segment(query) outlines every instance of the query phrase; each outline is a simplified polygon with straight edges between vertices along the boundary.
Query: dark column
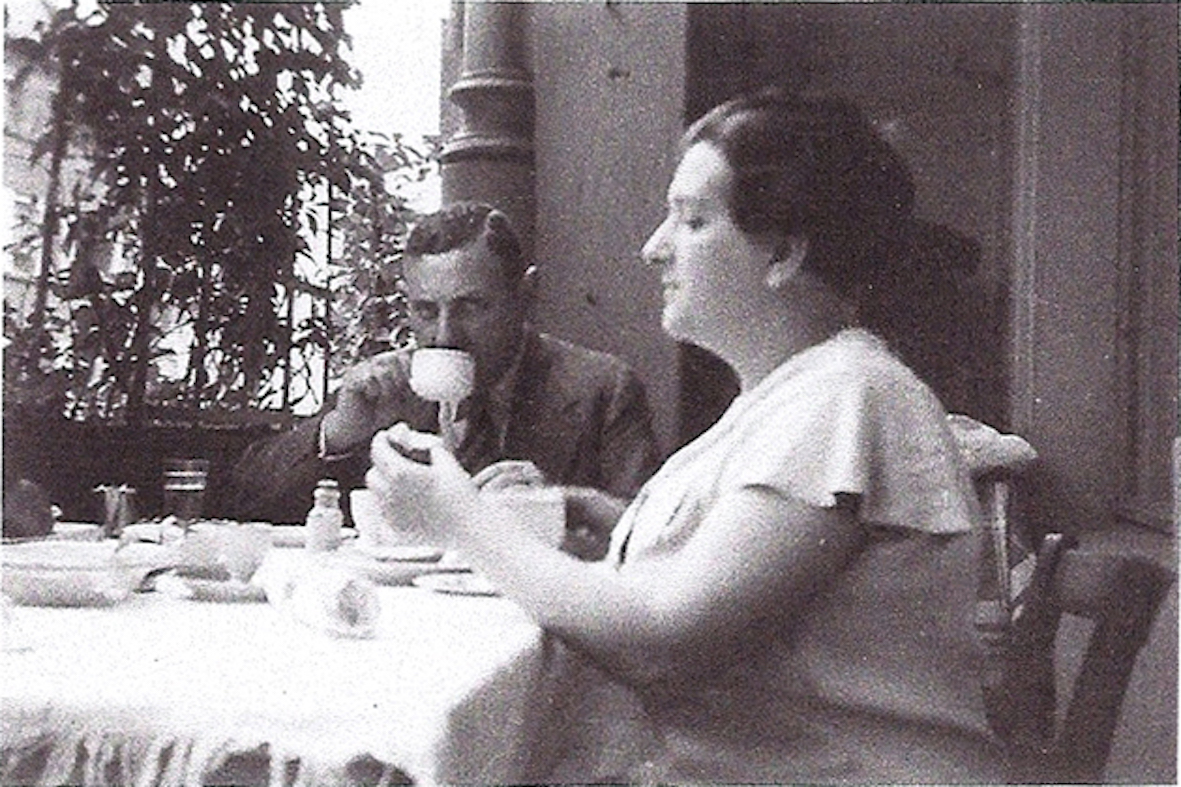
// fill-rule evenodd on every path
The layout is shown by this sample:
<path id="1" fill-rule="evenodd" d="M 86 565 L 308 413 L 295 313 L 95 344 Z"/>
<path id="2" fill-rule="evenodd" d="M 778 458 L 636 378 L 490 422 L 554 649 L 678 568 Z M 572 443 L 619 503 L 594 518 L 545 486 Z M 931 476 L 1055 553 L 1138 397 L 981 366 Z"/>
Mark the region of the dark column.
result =
<path id="1" fill-rule="evenodd" d="M 503 209 L 513 220 L 528 254 L 532 252 L 535 208 L 533 134 L 534 98 L 532 79 L 526 67 L 525 36 L 526 6 L 517 3 L 467 2 L 463 5 L 463 54 L 459 77 L 447 94 L 463 113 L 459 128 L 447 142 L 442 151 L 442 194 L 444 203 L 466 200 L 486 201 Z"/>

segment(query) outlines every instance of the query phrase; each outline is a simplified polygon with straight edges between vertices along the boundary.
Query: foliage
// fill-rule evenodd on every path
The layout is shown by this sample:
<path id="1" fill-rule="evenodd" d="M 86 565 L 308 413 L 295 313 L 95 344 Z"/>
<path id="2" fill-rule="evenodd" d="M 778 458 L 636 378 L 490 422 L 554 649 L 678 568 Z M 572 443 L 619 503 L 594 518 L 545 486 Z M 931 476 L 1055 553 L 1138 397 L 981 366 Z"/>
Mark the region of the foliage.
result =
<path id="1" fill-rule="evenodd" d="M 405 301 L 400 282 L 400 260 L 406 233 L 415 216 L 412 210 L 383 194 L 374 192 L 372 183 L 360 182 L 352 191 L 333 200 L 334 230 L 338 233 L 339 247 L 333 251 L 331 271 L 334 302 L 329 328 L 335 340 L 331 357 L 331 371 L 338 375 L 358 360 L 394 346 L 402 346 L 410 340 Z M 395 187 L 424 179 L 432 172 L 438 157 L 438 140 L 426 140 L 432 147 L 424 152 L 409 145 L 398 134 L 382 139 L 375 147 L 382 170 L 395 174 L 399 181 Z"/>
<path id="2" fill-rule="evenodd" d="M 403 200 L 386 193 L 382 178 L 390 164 L 420 172 L 429 162 L 395 136 L 375 144 L 354 129 L 338 103 L 339 89 L 358 86 L 360 77 L 349 67 L 342 11 L 356 0 L 327 3 L 245 3 L 145 2 L 101 4 L 93 15 L 81 17 L 77 0 L 41 29 L 34 54 L 56 70 L 58 90 L 52 99 L 52 121 L 35 154 L 48 157 L 52 180 L 67 149 L 83 149 L 93 163 L 89 174 L 56 194 L 59 184 L 51 181 L 41 237 L 42 251 L 57 243 L 66 254 L 44 253 L 37 310 L 24 328 L 7 320 L 5 328 L 29 333 L 28 345 L 57 353 L 50 365 L 65 384 L 72 416 L 143 420 L 150 405 L 179 405 L 190 410 L 267 405 L 289 407 L 299 359 L 323 358 L 342 329 L 347 345 L 353 312 L 366 308 L 369 279 L 381 262 L 397 258 L 408 215 Z M 314 306 L 337 282 L 317 271 L 307 237 L 325 238 L 337 263 L 333 276 L 350 284 L 349 299 L 333 320 Z M 179 368 L 168 380 L 158 373 L 164 360 Z"/>

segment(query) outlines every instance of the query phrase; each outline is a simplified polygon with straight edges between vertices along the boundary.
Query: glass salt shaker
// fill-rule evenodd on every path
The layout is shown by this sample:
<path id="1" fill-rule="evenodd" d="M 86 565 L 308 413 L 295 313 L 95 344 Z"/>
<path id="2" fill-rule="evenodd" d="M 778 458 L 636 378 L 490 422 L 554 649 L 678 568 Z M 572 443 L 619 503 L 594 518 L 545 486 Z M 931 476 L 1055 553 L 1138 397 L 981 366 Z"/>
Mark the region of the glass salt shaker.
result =
<path id="1" fill-rule="evenodd" d="M 341 531 L 343 524 L 343 513 L 340 507 L 340 491 L 338 483 L 331 479 L 321 479 L 313 493 L 313 507 L 309 510 L 306 520 L 307 532 L 306 547 L 309 551 L 318 552 L 335 550 L 341 542 Z"/>

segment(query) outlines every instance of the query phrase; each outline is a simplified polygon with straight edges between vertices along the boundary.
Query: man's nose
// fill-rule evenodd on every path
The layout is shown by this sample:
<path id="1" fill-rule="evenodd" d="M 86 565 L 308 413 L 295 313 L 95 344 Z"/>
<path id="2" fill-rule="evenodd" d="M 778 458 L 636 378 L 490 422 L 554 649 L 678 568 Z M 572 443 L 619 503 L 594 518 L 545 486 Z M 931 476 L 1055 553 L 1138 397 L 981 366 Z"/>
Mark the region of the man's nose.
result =
<path id="1" fill-rule="evenodd" d="M 439 347 L 464 348 L 463 344 L 466 339 L 466 333 L 463 329 L 462 323 L 449 307 L 445 306 L 440 309 L 434 339 L 434 346 Z"/>

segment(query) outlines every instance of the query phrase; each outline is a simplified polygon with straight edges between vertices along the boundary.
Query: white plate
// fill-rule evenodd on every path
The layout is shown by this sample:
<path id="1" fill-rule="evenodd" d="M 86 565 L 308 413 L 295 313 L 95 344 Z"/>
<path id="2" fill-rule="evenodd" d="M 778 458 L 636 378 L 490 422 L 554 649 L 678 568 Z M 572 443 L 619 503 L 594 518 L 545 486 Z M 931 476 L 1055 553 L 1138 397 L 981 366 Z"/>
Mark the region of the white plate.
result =
<path id="1" fill-rule="evenodd" d="M 277 524 L 272 527 L 272 544 L 276 547 L 282 547 L 301 548 L 305 546 L 307 529 L 305 525 L 281 525 Z M 342 542 L 346 542 L 356 537 L 356 531 L 352 528 L 342 528 L 341 535 Z"/>
<path id="2" fill-rule="evenodd" d="M 35 606 L 108 606 L 123 601 L 138 587 L 148 572 L 168 565 L 167 551 L 155 545 L 145 544 L 118 550 L 116 541 L 89 542 L 66 540 L 49 540 L 4 545 L 0 550 L 3 562 L 0 580 L 4 594 L 17 604 Z"/>
<path id="3" fill-rule="evenodd" d="M 398 586 L 409 585 L 417 577 L 427 574 L 442 572 L 456 572 L 455 567 L 441 565 L 439 561 L 407 560 L 378 560 L 366 554 L 363 550 L 344 547 L 327 555 L 330 561 L 362 576 L 379 585 Z"/>
<path id="4" fill-rule="evenodd" d="M 427 545 L 415 545 L 411 544 L 386 546 L 374 545 L 359 545 L 357 550 L 379 562 L 395 561 L 400 562 L 438 562 L 444 555 L 444 549 Z"/>
<path id="5" fill-rule="evenodd" d="M 411 581 L 415 586 L 442 593 L 459 595 L 478 596 L 496 596 L 500 594 L 487 579 L 480 575 L 471 573 L 436 573 L 422 575 L 415 578 Z"/>

